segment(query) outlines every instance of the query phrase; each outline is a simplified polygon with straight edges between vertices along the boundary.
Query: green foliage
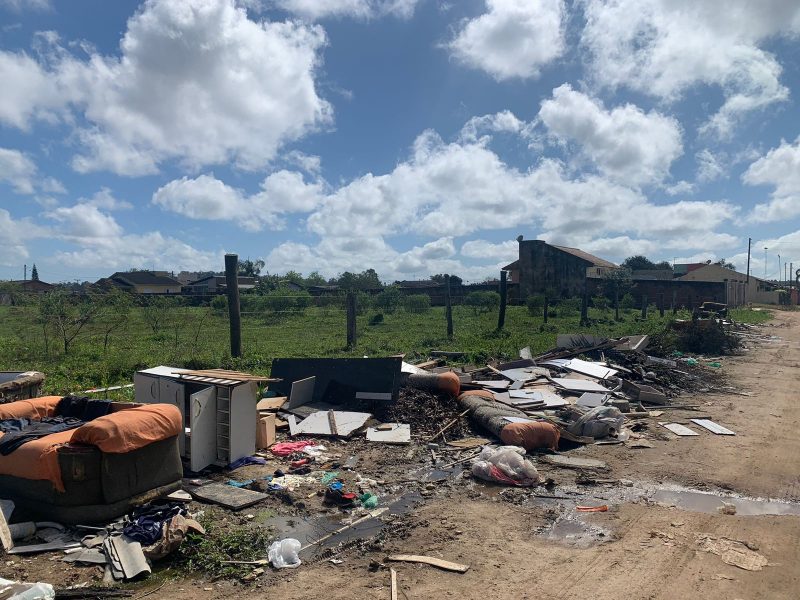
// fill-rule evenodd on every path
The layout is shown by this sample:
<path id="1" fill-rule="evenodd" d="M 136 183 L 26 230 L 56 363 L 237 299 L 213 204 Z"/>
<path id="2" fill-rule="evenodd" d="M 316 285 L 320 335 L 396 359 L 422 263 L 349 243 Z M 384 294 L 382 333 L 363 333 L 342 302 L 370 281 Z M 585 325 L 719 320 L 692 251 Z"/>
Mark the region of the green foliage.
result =
<path id="1" fill-rule="evenodd" d="M 574 316 L 580 313 L 581 306 L 582 302 L 580 298 L 570 298 L 562 300 L 558 303 L 559 312 L 563 316 Z"/>
<path id="2" fill-rule="evenodd" d="M 211 300 L 210 305 L 211 309 L 217 314 L 221 315 L 227 313 L 228 309 L 228 301 L 226 295 L 217 295 Z"/>
<path id="3" fill-rule="evenodd" d="M 437 274 L 431 276 L 430 279 L 437 282 L 441 284 L 445 284 L 447 279 L 448 274 Z M 459 276 L 453 275 L 449 275 L 450 279 L 450 286 L 458 286 L 462 285 L 463 281 Z"/>
<path id="4" fill-rule="evenodd" d="M 621 266 L 631 270 L 651 270 L 657 268 L 656 263 L 655 263 L 643 255 L 636 255 L 627 258 L 622 262 Z"/>
<path id="5" fill-rule="evenodd" d="M 378 313 L 374 315 L 369 319 L 369 325 L 373 326 L 381 324 L 384 322 L 384 314 L 382 313 Z"/>
<path id="6" fill-rule="evenodd" d="M 75 296 L 63 291 L 54 291 L 41 295 L 38 306 L 40 323 L 43 327 L 43 331 L 47 345 L 48 334 L 50 330 L 63 344 L 64 355 L 68 354 L 72 343 L 84 329 L 96 316 L 100 308 L 100 303 L 87 296 Z"/>
<path id="7" fill-rule="evenodd" d="M 388 286 L 381 292 L 374 297 L 373 302 L 374 307 L 380 310 L 387 314 L 392 314 L 401 306 L 403 299 L 402 294 L 397 286 Z"/>
<path id="8" fill-rule="evenodd" d="M 249 259 L 239 259 L 238 264 L 238 275 L 250 277 L 258 277 L 265 264 L 263 260 L 256 260 L 254 261 Z"/>
<path id="9" fill-rule="evenodd" d="M 464 304 L 471 307 L 476 314 L 487 313 L 497 309 L 500 304 L 500 296 L 498 292 L 484 291 L 475 291 L 467 294 L 464 300 Z"/>
<path id="10" fill-rule="evenodd" d="M 39 277 L 38 270 L 35 263 L 34 263 L 32 268 L 31 275 L 31 280 L 34 281 L 39 281 Z"/>
<path id="11" fill-rule="evenodd" d="M 287 313 L 302 314 L 312 304 L 312 298 L 308 292 L 304 290 L 295 291 L 285 286 L 280 286 L 262 295 L 245 295 L 240 298 L 240 304 L 242 312 L 269 315 L 282 315 Z"/>
<path id="12" fill-rule="evenodd" d="M 629 310 L 634 309 L 636 305 L 635 298 L 630 293 L 625 293 L 619 300 L 619 307 L 625 310 Z"/>
<path id="13" fill-rule="evenodd" d="M 607 312 L 609 310 L 610 302 L 606 296 L 600 295 L 601 296 L 596 296 L 592 298 L 592 305 L 597 309 L 603 312 Z"/>
<path id="14" fill-rule="evenodd" d="M 343 272 L 339 277 L 330 280 L 331 284 L 339 285 L 343 290 L 362 290 L 379 289 L 383 287 L 377 272 L 373 269 L 368 269 L 360 273 Z"/>
<path id="15" fill-rule="evenodd" d="M 526 304 L 529 314 L 538 316 L 543 314 L 544 300 L 544 296 L 538 294 L 534 295 L 528 296 L 526 300 Z"/>
<path id="16" fill-rule="evenodd" d="M 173 309 L 180 305 L 180 299 L 166 296 L 154 296 L 146 299 L 141 314 L 155 335 L 170 325 L 169 321 L 172 314 Z"/>
<path id="17" fill-rule="evenodd" d="M 430 297 L 425 294 L 415 294 L 413 295 L 409 295 L 404 298 L 404 304 L 406 311 L 417 314 L 424 313 L 430 310 L 431 306 Z"/>

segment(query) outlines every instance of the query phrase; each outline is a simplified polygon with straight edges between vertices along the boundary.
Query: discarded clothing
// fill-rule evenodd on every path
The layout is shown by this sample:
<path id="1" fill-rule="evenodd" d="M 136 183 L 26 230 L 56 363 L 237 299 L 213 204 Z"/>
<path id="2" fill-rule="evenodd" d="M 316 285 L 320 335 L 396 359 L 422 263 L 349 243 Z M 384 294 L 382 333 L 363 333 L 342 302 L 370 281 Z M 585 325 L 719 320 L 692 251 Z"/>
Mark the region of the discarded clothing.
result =
<path id="1" fill-rule="evenodd" d="M 19 422 L 27 419 L 12 419 L 11 427 L 15 429 L 4 434 L 0 440 L 0 455 L 8 455 L 27 442 L 39 439 L 52 434 L 78 428 L 84 424 L 82 420 L 66 417 L 45 417 L 38 421 L 28 421 L 26 426 L 19 428 Z M 8 421 L 0 421 L 0 431 L 5 431 L 2 424 Z"/>
<path id="2" fill-rule="evenodd" d="M 131 522 L 125 525 L 123 532 L 127 537 L 146 546 L 154 545 L 161 537 L 163 525 L 168 522 L 176 515 L 186 513 L 185 509 L 182 505 L 175 503 L 160 505 L 147 505 L 134 509 L 131 515 Z"/>
<path id="3" fill-rule="evenodd" d="M 312 446 L 316 444 L 311 441 L 298 441 L 294 442 L 285 442 L 274 444 L 270 450 L 275 456 L 286 457 L 295 452 L 302 451 L 307 446 Z"/>
<path id="4" fill-rule="evenodd" d="M 265 465 L 267 461 L 263 458 L 255 456 L 246 456 L 239 459 L 228 465 L 228 470 L 233 470 L 243 466 L 252 465 Z"/>
<path id="5" fill-rule="evenodd" d="M 505 426 L 500 433 L 500 437 L 504 444 L 511 446 L 520 446 L 528 450 L 546 448 L 555 451 L 558 449 L 558 445 L 560 438 L 560 432 L 558 428 L 551 423 L 543 421 L 531 422 L 511 423 Z"/>
<path id="6" fill-rule="evenodd" d="M 65 396 L 60 400 L 55 409 L 54 416 L 58 416 L 75 418 L 87 422 L 109 414 L 111 409 L 112 404 L 110 400 L 92 400 L 87 397 L 69 396 Z"/>

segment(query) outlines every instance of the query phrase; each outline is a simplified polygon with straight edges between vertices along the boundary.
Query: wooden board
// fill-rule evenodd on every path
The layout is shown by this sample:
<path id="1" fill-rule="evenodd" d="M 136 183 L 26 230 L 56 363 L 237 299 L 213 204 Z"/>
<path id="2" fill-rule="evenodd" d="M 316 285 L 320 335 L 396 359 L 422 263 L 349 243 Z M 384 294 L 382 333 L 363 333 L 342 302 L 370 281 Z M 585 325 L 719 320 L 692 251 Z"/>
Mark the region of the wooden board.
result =
<path id="1" fill-rule="evenodd" d="M 257 402 L 257 410 L 260 411 L 276 410 L 280 409 L 287 400 L 287 397 L 283 396 L 279 396 L 277 397 L 263 398 Z"/>
<path id="2" fill-rule="evenodd" d="M 292 435 L 302 434 L 317 435 L 335 435 L 343 437 L 348 437 L 365 425 L 372 415 L 368 413 L 351 412 L 345 411 L 317 411 L 296 425 Z M 336 433 L 332 433 L 332 428 L 329 419 L 330 412 L 332 412 L 335 424 Z"/>
<path id="3" fill-rule="evenodd" d="M 718 435 L 735 435 L 735 432 L 732 431 L 708 419 L 689 419 L 694 423 Z"/>
<path id="4" fill-rule="evenodd" d="M 416 555 L 398 554 L 400 555 L 391 555 L 386 558 L 387 561 L 400 562 L 409 562 L 427 564 L 445 570 L 461 573 L 465 573 L 470 569 L 469 565 L 455 563 L 432 557 Z"/>
<path id="5" fill-rule="evenodd" d="M 700 434 L 680 424 L 676 423 L 662 423 L 664 422 L 658 424 L 674 433 L 679 436 L 696 436 Z"/>
<path id="6" fill-rule="evenodd" d="M 382 429 L 378 427 L 371 427 L 367 429 L 366 438 L 368 441 L 392 444 L 408 444 L 411 440 L 411 428 L 409 424 L 389 423 L 389 429 Z"/>
<path id="7" fill-rule="evenodd" d="M 268 495 L 258 492 L 218 483 L 214 483 L 196 488 L 192 488 L 188 490 L 195 498 L 223 506 L 235 511 L 251 506 L 267 498 Z"/>

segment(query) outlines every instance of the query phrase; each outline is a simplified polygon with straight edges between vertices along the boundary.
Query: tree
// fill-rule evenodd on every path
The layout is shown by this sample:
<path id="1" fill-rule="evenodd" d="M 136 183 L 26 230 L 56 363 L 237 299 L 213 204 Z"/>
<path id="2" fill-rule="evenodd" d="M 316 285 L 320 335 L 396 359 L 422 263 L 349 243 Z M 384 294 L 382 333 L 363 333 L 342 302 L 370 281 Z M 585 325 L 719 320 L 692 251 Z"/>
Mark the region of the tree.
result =
<path id="1" fill-rule="evenodd" d="M 304 279 L 304 283 L 308 286 L 319 286 L 327 284 L 327 280 L 317 271 L 313 271 Z"/>
<path id="2" fill-rule="evenodd" d="M 662 261 L 658 263 L 656 263 L 655 268 L 661 270 L 672 270 L 673 268 L 671 264 L 667 261 Z"/>
<path id="3" fill-rule="evenodd" d="M 249 259 L 241 260 L 238 261 L 238 276 L 254 277 L 258 277 L 265 264 L 264 260 L 258 260 L 254 261 Z"/>
<path id="4" fill-rule="evenodd" d="M 122 331 L 128 326 L 129 320 L 130 310 L 132 306 L 132 299 L 128 293 L 118 289 L 114 289 L 102 298 L 101 305 L 98 315 L 98 319 L 103 336 L 103 345 L 104 351 L 107 350 L 110 336 L 115 331 Z"/>
<path id="5" fill-rule="evenodd" d="M 397 286 L 388 286 L 381 292 L 374 297 L 374 307 L 385 313 L 390 314 L 394 313 L 400 305 L 402 301 L 402 294 Z"/>
<path id="6" fill-rule="evenodd" d="M 732 263 L 728 261 L 724 258 L 719 259 L 715 264 L 728 269 L 735 270 L 736 266 Z"/>
<path id="7" fill-rule="evenodd" d="M 81 332 L 95 317 L 100 307 L 100 303 L 95 301 L 88 297 L 75 298 L 71 295 L 62 291 L 54 291 L 43 295 L 40 299 L 39 306 L 40 319 L 44 327 L 53 329 L 63 343 L 64 355 L 68 354 L 70 345 Z"/>
<path id="8" fill-rule="evenodd" d="M 656 264 L 644 256 L 642 255 L 637 255 L 626 258 L 620 266 L 632 270 L 647 270 L 660 268 Z"/>
<path id="9" fill-rule="evenodd" d="M 500 297 L 499 293 L 490 291 L 474 291 L 467 294 L 464 300 L 464 304 L 472 307 L 475 314 L 482 313 L 487 313 L 498 308 L 500 304 Z"/>
<path id="10" fill-rule="evenodd" d="M 31 281 L 39 281 L 39 276 L 37 268 L 35 263 L 34 263 L 32 268 L 31 275 Z"/>
<path id="11" fill-rule="evenodd" d="M 339 275 L 339 278 L 331 278 L 330 283 L 336 285 L 346 290 L 362 290 L 379 289 L 383 287 L 379 277 L 375 270 L 370 268 L 360 273 L 354 273 L 347 271 Z"/>
<path id="12" fill-rule="evenodd" d="M 430 279 L 437 282 L 441 284 L 445 284 L 448 274 L 438 274 L 430 276 Z M 455 275 L 449 275 L 450 281 L 451 286 L 460 286 L 463 282 L 462 278 Z"/>
<path id="13" fill-rule="evenodd" d="M 142 310 L 142 315 L 154 334 L 158 333 L 163 329 L 169 325 L 169 319 L 171 311 L 177 306 L 177 299 L 170 298 L 165 296 L 154 296 L 147 301 Z"/>
<path id="14" fill-rule="evenodd" d="M 613 300 L 615 311 L 615 319 L 619 320 L 619 299 L 621 294 L 626 294 L 633 285 L 632 278 L 632 273 L 630 269 L 626 267 L 618 268 L 606 272 L 603 276 L 602 288 L 605 295 Z"/>

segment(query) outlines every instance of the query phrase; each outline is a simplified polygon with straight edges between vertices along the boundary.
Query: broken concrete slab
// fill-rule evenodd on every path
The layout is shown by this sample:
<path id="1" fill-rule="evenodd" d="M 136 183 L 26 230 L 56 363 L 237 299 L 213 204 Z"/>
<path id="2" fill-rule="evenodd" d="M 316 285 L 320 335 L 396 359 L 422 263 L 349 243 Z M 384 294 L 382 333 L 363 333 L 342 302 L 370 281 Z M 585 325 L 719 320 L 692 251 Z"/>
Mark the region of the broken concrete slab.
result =
<path id="1" fill-rule="evenodd" d="M 554 359 L 540 364 L 556 366 L 567 369 L 571 371 L 592 377 L 596 379 L 604 379 L 616 375 L 618 371 L 609 367 L 604 364 L 581 360 L 576 358 L 570 359 Z"/>
<path id="2" fill-rule="evenodd" d="M 608 394 L 593 392 L 586 392 L 576 401 L 576 405 L 591 408 L 597 407 L 603 405 L 608 398 Z"/>
<path id="3" fill-rule="evenodd" d="M 540 460 L 552 465 L 566 468 L 583 469 L 607 469 L 608 465 L 604 462 L 596 459 L 578 457 L 563 455 L 545 455 L 540 458 Z"/>
<path id="4" fill-rule="evenodd" d="M 653 387 L 645 384 L 635 383 L 628 380 L 623 380 L 622 388 L 622 392 L 628 395 L 634 400 L 644 403 L 659 405 L 664 405 L 668 404 L 668 399 L 666 395 Z"/>
<path id="5" fill-rule="evenodd" d="M 366 438 L 368 441 L 392 444 L 408 444 L 411 440 L 411 429 L 410 424 L 388 423 L 389 429 L 382 429 L 379 427 L 370 427 L 367 429 Z"/>
<path id="6" fill-rule="evenodd" d="M 197 499 L 220 505 L 235 511 L 251 506 L 267 498 L 266 494 L 245 489 L 218 483 L 213 483 L 200 487 L 191 489 L 190 493 Z"/>
<path id="7" fill-rule="evenodd" d="M 607 388 L 595 382 L 581 379 L 559 378 L 552 378 L 551 382 L 566 390 L 574 392 L 608 392 Z"/>
<path id="8" fill-rule="evenodd" d="M 348 437 L 363 427 L 372 416 L 370 413 L 365 413 L 342 411 L 318 411 L 313 413 L 296 425 L 291 435 L 298 435 L 303 434 Z"/>

